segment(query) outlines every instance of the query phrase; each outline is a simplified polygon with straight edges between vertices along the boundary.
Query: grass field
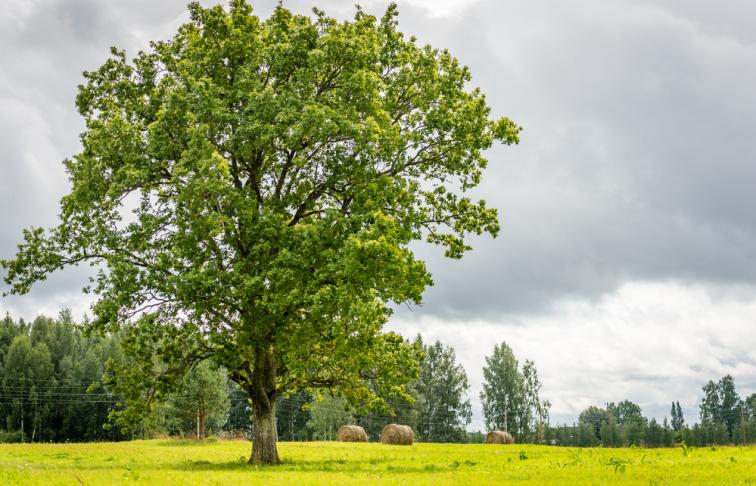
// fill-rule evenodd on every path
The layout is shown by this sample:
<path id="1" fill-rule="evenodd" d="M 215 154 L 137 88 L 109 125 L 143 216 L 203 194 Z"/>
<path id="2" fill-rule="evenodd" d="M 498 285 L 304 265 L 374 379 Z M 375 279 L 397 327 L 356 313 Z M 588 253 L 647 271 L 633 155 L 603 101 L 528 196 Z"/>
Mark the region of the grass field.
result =
<path id="1" fill-rule="evenodd" d="M 525 445 L 416 444 L 412 446 L 385 446 L 381 444 L 311 443 L 281 443 L 278 450 L 285 462 L 281 466 L 255 468 L 245 464 L 251 444 L 243 441 L 194 442 L 157 440 L 116 443 L 64 444 L 0 444 L 0 484 L 5 485 L 148 485 L 281 484 L 408 484 L 412 486 L 455 484 L 509 484 L 610 485 L 621 484 L 670 485 L 699 485 L 756 484 L 756 447 L 743 448 L 733 447 L 682 449 L 581 449 Z"/>

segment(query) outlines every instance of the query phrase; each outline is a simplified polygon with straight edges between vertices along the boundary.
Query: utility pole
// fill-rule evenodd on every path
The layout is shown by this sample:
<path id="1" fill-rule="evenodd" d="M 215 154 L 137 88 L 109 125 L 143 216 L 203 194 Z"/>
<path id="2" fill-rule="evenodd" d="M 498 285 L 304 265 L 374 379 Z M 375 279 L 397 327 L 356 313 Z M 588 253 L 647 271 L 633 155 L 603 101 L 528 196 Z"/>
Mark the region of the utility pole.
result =
<path id="1" fill-rule="evenodd" d="M 741 405 L 740 409 L 741 413 L 741 424 L 742 440 L 741 444 L 745 444 L 746 442 L 745 420 L 744 413 L 744 407 Z"/>

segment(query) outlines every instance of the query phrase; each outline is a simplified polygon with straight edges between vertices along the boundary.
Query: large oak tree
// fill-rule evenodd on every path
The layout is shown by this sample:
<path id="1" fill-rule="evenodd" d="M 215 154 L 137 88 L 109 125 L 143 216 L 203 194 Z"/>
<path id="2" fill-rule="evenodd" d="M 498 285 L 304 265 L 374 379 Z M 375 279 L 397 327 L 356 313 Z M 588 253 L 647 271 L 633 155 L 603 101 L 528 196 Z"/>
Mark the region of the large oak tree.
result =
<path id="1" fill-rule="evenodd" d="M 132 361 L 118 376 L 132 413 L 143 410 L 151 400 L 169 392 L 186 372 L 203 360 L 214 359 L 249 395 L 253 411 L 252 463 L 277 463 L 275 408 L 277 398 L 299 390 L 326 387 L 341 392 L 353 403 L 377 404 L 385 397 L 404 394 L 403 384 L 417 374 L 417 350 L 395 334 L 381 332 L 392 303 L 417 302 L 431 280 L 424 264 L 415 258 L 408 244 L 421 238 L 444 247 L 448 257 L 459 258 L 468 248 L 467 235 L 498 232 L 496 211 L 462 194 L 479 183 L 486 161 L 483 152 L 495 142 L 517 143 L 519 127 L 506 118 L 494 119 L 481 91 L 469 88 L 470 72 L 446 51 L 423 46 L 397 32 L 397 7 L 391 6 L 380 20 L 358 9 L 352 21 L 338 22 L 315 9 L 313 17 L 295 15 L 279 5 L 268 20 L 260 20 L 244 0 L 235 0 L 228 9 L 190 4 L 191 18 L 170 41 L 156 42 L 131 60 L 117 48 L 99 69 L 86 73 L 76 104 L 86 122 L 81 153 L 65 161 L 72 191 L 62 199 L 59 226 L 26 230 L 16 258 L 3 262 L 12 293 L 24 293 L 53 271 L 86 262 L 98 269 L 86 291 L 96 294 L 91 328 L 110 331 L 129 324 L 125 345 Z"/>

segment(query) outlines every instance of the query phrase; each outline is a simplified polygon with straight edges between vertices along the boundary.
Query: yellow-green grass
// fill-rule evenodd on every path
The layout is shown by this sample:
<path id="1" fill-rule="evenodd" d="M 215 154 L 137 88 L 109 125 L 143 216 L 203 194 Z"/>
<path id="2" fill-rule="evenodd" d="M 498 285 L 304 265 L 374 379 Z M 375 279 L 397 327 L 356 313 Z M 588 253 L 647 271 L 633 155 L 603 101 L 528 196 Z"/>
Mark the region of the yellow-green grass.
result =
<path id="1" fill-rule="evenodd" d="M 211 441 L 207 442 L 155 440 L 118 443 L 62 444 L 0 444 L 0 484 L 69 485 L 122 485 L 145 484 L 153 485 L 276 484 L 288 485 L 311 484 L 400 484 L 404 485 L 487 484 L 619 485 L 626 484 L 664 485 L 695 485 L 756 484 L 756 447 L 728 447 L 684 449 L 586 449 L 525 445 L 443 444 L 416 444 L 412 446 L 387 446 L 377 443 L 279 443 L 279 451 L 284 461 L 282 465 L 270 467 L 253 467 L 246 464 L 250 443 L 242 441 Z"/>

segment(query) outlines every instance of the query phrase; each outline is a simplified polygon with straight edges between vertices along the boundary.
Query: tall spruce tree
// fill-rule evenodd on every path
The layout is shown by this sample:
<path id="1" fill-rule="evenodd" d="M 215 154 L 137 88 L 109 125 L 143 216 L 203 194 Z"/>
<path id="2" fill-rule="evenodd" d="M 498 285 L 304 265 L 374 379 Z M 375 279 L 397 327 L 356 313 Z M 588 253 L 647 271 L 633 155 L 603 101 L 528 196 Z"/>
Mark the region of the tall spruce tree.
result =
<path id="1" fill-rule="evenodd" d="M 671 426 L 674 431 L 679 431 L 685 426 L 685 422 L 682 410 L 679 401 L 677 402 L 672 402 L 671 413 Z"/>
<path id="2" fill-rule="evenodd" d="M 119 370 L 118 389 L 129 405 L 117 416 L 124 427 L 147 413 L 150 400 L 170 394 L 196 363 L 212 357 L 250 397 L 254 426 L 250 463 L 278 463 L 275 418 L 277 401 L 282 395 L 315 388 L 337 389 L 355 403 L 381 407 L 386 395 L 407 396 L 402 385 L 418 375 L 418 352 L 396 334 L 382 332 L 393 303 L 418 302 L 431 279 L 423 262 L 415 258 L 409 243 L 421 238 L 443 247 L 449 257 L 460 258 L 469 247 L 468 235 L 499 232 L 496 211 L 462 193 L 479 183 L 487 161 L 483 154 L 494 142 L 517 143 L 519 127 L 506 118 L 493 119 L 483 93 L 469 88 L 470 72 L 448 52 L 420 46 L 397 31 L 397 7 L 392 4 L 381 20 L 358 9 L 353 21 L 337 21 L 316 10 L 314 17 L 296 15 L 279 5 L 268 20 L 259 19 L 245 0 L 232 0 L 229 9 L 190 4 L 190 19 L 171 40 L 156 43 L 130 61 L 117 48 L 99 69 L 86 73 L 76 103 L 85 123 L 82 152 L 64 162 L 73 187 L 61 202 L 60 224 L 49 230 L 28 228 L 15 259 L 2 262 L 12 293 L 24 293 L 55 270 L 86 263 L 100 269 L 88 290 L 97 296 L 90 330 L 115 330 L 131 322 L 134 330 L 123 343 L 132 360 Z"/>
<path id="3" fill-rule="evenodd" d="M 423 346 L 425 356 L 416 385 L 417 390 L 423 398 L 419 405 L 419 413 L 416 431 L 420 440 L 427 442 L 461 442 L 465 437 L 465 428 L 470 422 L 472 414 L 470 401 L 466 397 L 469 387 L 466 373 L 462 365 L 457 363 L 454 349 L 450 346 L 443 346 L 439 340 L 433 344 Z"/>

